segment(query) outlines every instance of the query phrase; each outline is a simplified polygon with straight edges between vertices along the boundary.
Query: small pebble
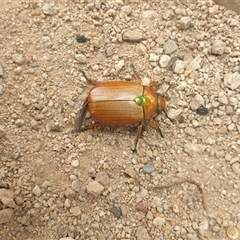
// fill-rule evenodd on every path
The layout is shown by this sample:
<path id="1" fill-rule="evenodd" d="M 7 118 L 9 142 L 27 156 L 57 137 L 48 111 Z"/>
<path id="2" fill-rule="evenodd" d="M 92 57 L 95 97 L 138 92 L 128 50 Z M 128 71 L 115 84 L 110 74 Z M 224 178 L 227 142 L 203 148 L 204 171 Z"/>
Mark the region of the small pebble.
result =
<path id="1" fill-rule="evenodd" d="M 85 43 L 87 40 L 85 36 L 84 35 L 80 35 L 80 34 L 76 36 L 76 38 L 77 42 L 81 43 Z"/>
<path id="2" fill-rule="evenodd" d="M 45 3 L 42 8 L 43 13 L 46 15 L 53 15 L 54 11 L 50 4 L 49 3 Z"/>
<path id="3" fill-rule="evenodd" d="M 198 113 L 196 114 L 202 115 L 203 115 L 203 116 L 208 114 L 209 110 L 205 107 L 203 106 L 199 106 L 201 107 L 197 108 L 196 112 Z"/>
<path id="4" fill-rule="evenodd" d="M 159 63 L 162 68 L 166 68 L 171 60 L 171 57 L 167 55 L 162 55 L 160 58 L 160 59 Z"/>
<path id="5" fill-rule="evenodd" d="M 188 153 L 190 156 L 195 157 L 198 155 L 203 153 L 203 152 L 206 148 L 206 146 L 199 144 L 190 143 L 186 143 L 184 146 L 184 152 Z"/>
<path id="6" fill-rule="evenodd" d="M 97 197 L 103 192 L 104 188 L 105 187 L 96 181 L 93 181 L 89 183 L 86 188 L 87 192 L 91 195 L 95 197 Z"/>
<path id="7" fill-rule="evenodd" d="M 32 191 L 35 196 L 39 197 L 40 196 L 42 192 L 39 186 L 37 184 L 33 189 Z"/>
<path id="8" fill-rule="evenodd" d="M 185 30 L 189 28 L 191 24 L 191 19 L 188 17 L 182 17 L 179 22 L 179 28 L 183 30 Z"/>
<path id="9" fill-rule="evenodd" d="M 204 105 L 204 98 L 200 95 L 198 94 L 194 96 L 190 102 L 190 106 L 193 111 L 195 111 L 200 107 Z"/>
<path id="10" fill-rule="evenodd" d="M 18 65 L 22 65 L 25 61 L 25 59 L 23 55 L 24 54 L 13 54 L 12 57 L 13 62 L 17 63 Z"/>
<path id="11" fill-rule="evenodd" d="M 110 179 L 107 173 L 103 171 L 102 172 L 98 172 L 96 175 L 96 176 L 95 180 L 104 186 L 105 186 L 109 183 Z"/>
<path id="12" fill-rule="evenodd" d="M 17 119 L 15 122 L 16 126 L 21 127 L 24 125 L 25 121 L 22 119 Z"/>
<path id="13" fill-rule="evenodd" d="M 169 53 L 169 55 L 176 51 L 178 48 L 177 43 L 176 45 L 175 41 L 171 40 L 169 40 L 164 44 L 163 49 L 165 53 L 166 54 L 168 55 Z"/>
<path id="14" fill-rule="evenodd" d="M 233 172 L 240 176 L 240 162 L 236 162 L 231 165 Z"/>
<path id="15" fill-rule="evenodd" d="M 161 229 L 166 222 L 165 218 L 160 217 L 156 217 L 155 219 L 154 217 L 153 223 L 155 226 L 156 227 L 160 230 L 161 230 Z"/>
<path id="16" fill-rule="evenodd" d="M 76 54 L 75 57 L 76 60 L 81 63 L 86 63 L 87 59 L 85 56 L 86 55 L 80 54 Z"/>
<path id="17" fill-rule="evenodd" d="M 74 159 L 71 161 L 71 165 L 74 167 L 78 167 L 79 165 L 79 160 L 78 159 Z"/>
<path id="18" fill-rule="evenodd" d="M 135 42 L 139 42 L 143 40 L 143 34 L 141 30 L 136 29 L 134 30 L 127 30 L 127 31 L 123 33 L 122 37 L 124 41 Z"/>
<path id="19" fill-rule="evenodd" d="M 81 207 L 79 206 L 75 206 L 73 207 L 72 207 L 69 209 L 70 213 L 74 216 L 80 216 L 81 214 Z"/>
<path id="20" fill-rule="evenodd" d="M 218 55 L 222 55 L 224 53 L 225 49 L 226 46 L 224 42 L 220 40 L 217 40 L 213 43 L 212 48 L 211 50 L 212 54 Z"/>
<path id="21" fill-rule="evenodd" d="M 119 219 L 122 215 L 121 209 L 117 207 L 114 206 L 110 208 L 110 212 L 117 218 Z"/>
<path id="22" fill-rule="evenodd" d="M 147 203 L 148 202 L 142 201 L 138 203 L 137 202 L 136 208 L 137 210 L 143 212 L 147 212 L 147 211 L 149 207 Z"/>
<path id="23" fill-rule="evenodd" d="M 151 161 L 147 162 L 143 168 L 143 170 L 144 172 L 149 174 L 155 171 L 155 167 L 153 163 L 154 162 L 149 162 Z"/>
<path id="24" fill-rule="evenodd" d="M 227 88 L 231 88 L 229 89 L 233 90 L 237 89 L 240 85 L 240 73 L 236 72 L 234 73 L 229 73 L 224 76 L 224 84 Z"/>

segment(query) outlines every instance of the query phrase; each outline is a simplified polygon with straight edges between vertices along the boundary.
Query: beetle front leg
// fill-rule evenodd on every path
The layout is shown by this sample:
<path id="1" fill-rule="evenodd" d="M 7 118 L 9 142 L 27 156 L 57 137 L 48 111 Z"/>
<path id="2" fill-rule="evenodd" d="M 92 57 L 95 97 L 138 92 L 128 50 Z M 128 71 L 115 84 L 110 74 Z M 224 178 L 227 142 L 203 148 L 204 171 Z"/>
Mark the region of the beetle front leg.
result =
<path id="1" fill-rule="evenodd" d="M 134 74 L 137 79 L 141 84 L 142 82 L 142 80 L 139 74 L 135 69 L 134 65 L 132 63 L 131 66 L 134 72 Z"/>
<path id="2" fill-rule="evenodd" d="M 137 149 L 137 145 L 140 137 L 141 137 L 143 127 L 143 123 L 140 123 L 138 127 L 138 130 L 137 135 L 135 140 L 134 149 L 131 151 L 136 152 Z"/>
<path id="3" fill-rule="evenodd" d="M 161 130 L 158 125 L 157 125 L 154 123 L 150 121 L 147 123 L 147 124 L 154 129 L 159 132 L 162 138 L 163 138 L 163 135 Z"/>

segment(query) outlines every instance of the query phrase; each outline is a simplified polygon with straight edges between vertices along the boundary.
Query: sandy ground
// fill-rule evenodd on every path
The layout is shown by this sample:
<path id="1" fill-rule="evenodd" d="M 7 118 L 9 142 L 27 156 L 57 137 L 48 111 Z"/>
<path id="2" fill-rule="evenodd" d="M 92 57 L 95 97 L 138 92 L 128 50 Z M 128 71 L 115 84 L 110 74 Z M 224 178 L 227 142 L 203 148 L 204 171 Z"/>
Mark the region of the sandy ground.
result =
<path id="1" fill-rule="evenodd" d="M 239 17 L 236 13 L 216 5 L 211 1 L 197 1 L 195 5 L 173 1 L 124 2 L 120 1 L 88 1 L 50 2 L 10 1 L 2 0 L 0 4 L 0 61 L 3 71 L 0 77 L 0 179 L 11 187 L 1 192 L 0 235 L 8 240 L 31 239 L 75 239 L 132 239 L 143 240 L 190 239 L 239 239 L 238 234 L 240 227 L 240 124 L 240 76 L 240 26 Z M 173 123 L 162 113 L 153 120 L 162 130 L 164 138 L 151 128 L 146 127 L 139 142 L 137 154 L 132 152 L 137 126 L 112 127 L 105 126 L 79 133 L 73 133 L 74 118 L 87 95 L 91 86 L 78 70 L 83 69 L 88 77 L 99 81 L 123 79 L 137 81 L 132 71 L 131 64 L 137 69 L 145 84 L 155 81 L 161 84 L 155 90 L 163 94 L 172 85 L 165 95 L 168 102 L 167 112 Z M 87 42 L 79 42 L 75 39 L 80 34 L 87 38 Z M 84 125 L 91 123 L 92 119 L 86 119 Z M 175 185 L 166 187 L 177 180 Z"/>

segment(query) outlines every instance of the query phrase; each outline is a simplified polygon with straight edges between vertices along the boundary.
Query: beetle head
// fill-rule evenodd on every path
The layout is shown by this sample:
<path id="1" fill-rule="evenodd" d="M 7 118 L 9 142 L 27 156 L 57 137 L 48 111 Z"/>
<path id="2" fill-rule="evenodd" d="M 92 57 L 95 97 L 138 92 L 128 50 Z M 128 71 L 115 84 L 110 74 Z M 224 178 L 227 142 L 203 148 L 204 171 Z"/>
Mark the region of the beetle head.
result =
<path id="1" fill-rule="evenodd" d="M 158 114 L 165 110 L 167 106 L 167 101 L 166 103 L 165 97 L 160 94 L 158 94 L 158 111 L 157 109 L 158 113 Z"/>

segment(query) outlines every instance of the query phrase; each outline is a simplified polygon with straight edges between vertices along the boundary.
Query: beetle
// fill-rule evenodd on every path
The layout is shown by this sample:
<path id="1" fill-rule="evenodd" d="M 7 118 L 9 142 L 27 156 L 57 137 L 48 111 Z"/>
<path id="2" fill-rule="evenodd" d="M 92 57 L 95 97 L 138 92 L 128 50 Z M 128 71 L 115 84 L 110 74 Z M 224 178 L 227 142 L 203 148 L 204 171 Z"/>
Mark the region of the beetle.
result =
<path id="1" fill-rule="evenodd" d="M 156 92 L 152 87 L 157 85 L 154 81 L 150 86 L 141 85 L 141 83 L 118 80 L 119 81 L 105 81 L 94 85 L 91 89 L 81 108 L 76 115 L 74 125 L 74 130 L 78 132 L 84 130 L 93 128 L 101 124 L 120 126 L 138 124 L 138 129 L 133 151 L 134 153 L 137 148 L 137 144 L 142 132 L 144 124 L 147 124 L 160 133 L 161 137 L 163 137 L 161 130 L 151 119 L 155 118 L 159 114 L 166 109 L 166 102 L 164 96 Z M 82 129 L 82 125 L 88 111 L 95 122 Z M 138 73 L 134 70 L 135 77 L 141 82 L 142 81 Z M 89 80 L 83 71 L 82 72 L 85 78 Z"/>

